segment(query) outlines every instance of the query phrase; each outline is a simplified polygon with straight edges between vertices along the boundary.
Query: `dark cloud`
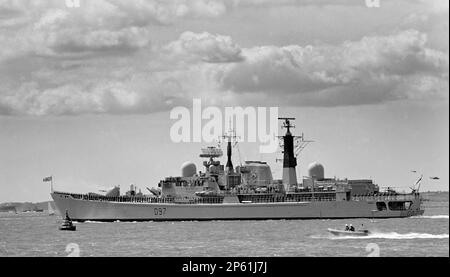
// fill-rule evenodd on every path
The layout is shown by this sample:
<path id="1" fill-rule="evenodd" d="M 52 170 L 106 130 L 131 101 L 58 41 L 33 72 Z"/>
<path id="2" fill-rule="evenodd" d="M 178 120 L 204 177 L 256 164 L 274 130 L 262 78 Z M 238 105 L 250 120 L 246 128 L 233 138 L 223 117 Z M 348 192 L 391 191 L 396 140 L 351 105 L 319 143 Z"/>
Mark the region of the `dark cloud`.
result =
<path id="1" fill-rule="evenodd" d="M 448 13 L 448 2 L 436 1 L 433 5 L 417 0 L 417 4 L 425 8 L 405 20 L 399 31 L 352 37 L 352 41 L 324 43 L 317 41 L 308 46 L 294 40 L 291 45 L 284 45 L 275 39 L 266 43 L 247 43 L 244 48 L 235 41 L 235 34 L 247 35 L 247 31 L 238 29 L 245 20 L 236 18 L 230 10 L 248 7 L 266 9 L 278 6 L 299 5 L 319 6 L 318 12 L 325 6 L 348 5 L 350 9 L 357 5 L 364 5 L 364 1 L 329 1 L 285 0 L 277 2 L 262 0 L 235 1 L 207 0 L 139 1 L 128 3 L 117 0 L 82 1 L 80 9 L 68 9 L 62 1 L 0 1 L 0 29 L 0 82 L 0 114 L 29 115 L 104 113 L 118 114 L 129 113 L 149 113 L 167 109 L 179 105 L 190 105 L 193 98 L 202 98 L 207 105 L 289 105 L 324 106 L 374 104 L 405 99 L 448 99 L 448 44 L 439 43 L 444 34 L 448 35 L 448 24 L 431 32 L 428 24 L 441 22 Z M 229 12 L 230 36 L 223 23 L 219 34 L 202 30 L 186 31 L 181 21 L 188 19 L 190 23 L 220 18 Z M 162 31 L 172 41 L 150 41 L 159 35 Z M 276 28 L 283 33 L 283 25 Z M 430 43 L 430 33 L 435 40 Z M 174 40 L 173 33 L 180 34 Z"/>
<path id="2" fill-rule="evenodd" d="M 365 37 L 359 41 L 349 42 L 334 46 L 309 46 L 303 47 L 296 45 L 281 47 L 257 47 L 245 50 L 244 54 L 246 58 L 245 62 L 234 65 L 224 73 L 218 76 L 223 89 L 232 91 L 236 93 L 276 93 L 280 98 L 290 94 L 287 99 L 296 100 L 295 103 L 306 105 L 351 105 L 376 103 L 405 98 L 409 95 L 398 91 L 399 86 L 414 91 L 413 87 L 408 86 L 412 79 L 420 79 L 429 76 L 434 76 L 444 82 L 448 82 L 448 55 L 442 52 L 426 48 L 426 35 L 413 30 L 409 30 L 389 36 L 379 36 Z"/>

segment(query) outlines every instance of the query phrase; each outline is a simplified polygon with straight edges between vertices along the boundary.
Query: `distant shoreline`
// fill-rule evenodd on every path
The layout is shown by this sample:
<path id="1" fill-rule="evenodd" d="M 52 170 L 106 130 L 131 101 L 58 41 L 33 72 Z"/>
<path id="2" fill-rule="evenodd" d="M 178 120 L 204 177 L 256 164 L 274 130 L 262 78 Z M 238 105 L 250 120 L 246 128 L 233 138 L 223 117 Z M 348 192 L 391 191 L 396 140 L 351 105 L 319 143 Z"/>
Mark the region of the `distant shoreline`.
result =
<path id="1" fill-rule="evenodd" d="M 48 210 L 48 203 L 54 201 L 46 201 L 42 202 L 35 202 L 37 203 L 29 202 L 9 202 L 1 203 L 0 206 L 0 212 L 47 212 Z"/>

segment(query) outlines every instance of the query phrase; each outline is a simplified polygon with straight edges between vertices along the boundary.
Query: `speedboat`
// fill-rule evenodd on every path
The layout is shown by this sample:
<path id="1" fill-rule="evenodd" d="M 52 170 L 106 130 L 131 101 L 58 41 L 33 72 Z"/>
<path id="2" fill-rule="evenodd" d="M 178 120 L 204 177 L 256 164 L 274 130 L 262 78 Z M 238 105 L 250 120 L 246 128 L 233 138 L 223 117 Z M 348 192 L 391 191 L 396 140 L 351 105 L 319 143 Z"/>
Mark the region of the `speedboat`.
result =
<path id="1" fill-rule="evenodd" d="M 76 226 L 71 222 L 64 222 L 59 228 L 59 230 L 70 231 L 74 231 L 76 230 Z"/>
<path id="2" fill-rule="evenodd" d="M 360 230 L 350 231 L 334 229 L 328 228 L 328 232 L 329 232 L 336 236 L 367 236 L 370 234 L 369 230 Z"/>

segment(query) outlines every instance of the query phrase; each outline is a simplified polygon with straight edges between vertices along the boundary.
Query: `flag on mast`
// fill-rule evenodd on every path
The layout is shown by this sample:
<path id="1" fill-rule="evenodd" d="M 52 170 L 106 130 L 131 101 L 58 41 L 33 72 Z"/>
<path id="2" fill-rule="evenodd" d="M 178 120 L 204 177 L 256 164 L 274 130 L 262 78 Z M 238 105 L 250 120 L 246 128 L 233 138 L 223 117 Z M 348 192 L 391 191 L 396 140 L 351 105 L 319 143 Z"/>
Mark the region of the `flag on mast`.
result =
<path id="1" fill-rule="evenodd" d="M 44 178 L 43 177 L 43 182 L 51 182 L 51 191 L 53 194 L 53 176 L 49 176 Z"/>

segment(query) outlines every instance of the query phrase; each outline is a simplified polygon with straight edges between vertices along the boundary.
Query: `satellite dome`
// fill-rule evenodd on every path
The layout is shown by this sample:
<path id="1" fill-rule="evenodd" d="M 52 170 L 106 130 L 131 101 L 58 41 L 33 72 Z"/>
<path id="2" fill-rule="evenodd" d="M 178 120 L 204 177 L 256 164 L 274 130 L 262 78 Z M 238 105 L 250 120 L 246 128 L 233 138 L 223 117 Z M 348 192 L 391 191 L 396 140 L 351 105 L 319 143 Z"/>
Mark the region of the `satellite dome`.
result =
<path id="1" fill-rule="evenodd" d="M 196 173 L 196 165 L 193 163 L 188 161 L 184 163 L 183 164 L 181 167 L 181 173 L 182 177 L 191 177 L 195 175 Z"/>
<path id="2" fill-rule="evenodd" d="M 324 179 L 324 169 L 323 165 L 317 162 L 314 162 L 310 164 L 308 168 L 308 173 L 309 177 L 314 178 L 319 180 Z"/>

